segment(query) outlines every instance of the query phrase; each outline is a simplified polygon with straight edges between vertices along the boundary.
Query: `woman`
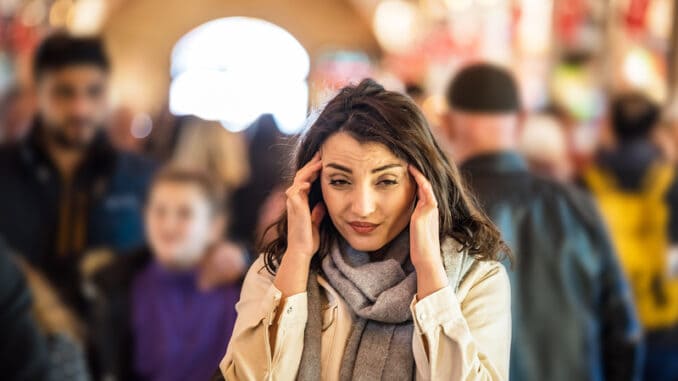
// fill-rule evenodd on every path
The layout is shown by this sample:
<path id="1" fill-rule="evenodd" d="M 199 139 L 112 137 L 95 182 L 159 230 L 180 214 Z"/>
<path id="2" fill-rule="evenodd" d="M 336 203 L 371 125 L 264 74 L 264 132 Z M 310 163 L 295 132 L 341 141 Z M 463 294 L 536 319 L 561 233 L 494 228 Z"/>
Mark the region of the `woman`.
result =
<path id="1" fill-rule="evenodd" d="M 344 88 L 330 101 L 300 141 L 296 153 L 296 173 L 293 184 L 287 189 L 286 211 L 276 225 L 278 238 L 264 248 L 262 256 L 254 263 L 246 277 L 237 310 L 238 316 L 229 347 L 220 367 L 226 380 L 426 380 L 507 380 L 510 343 L 510 289 L 505 269 L 495 259 L 507 250 L 498 231 L 473 202 L 455 169 L 435 142 L 423 116 L 412 100 L 401 94 L 388 91 L 370 79 L 358 85 Z"/>

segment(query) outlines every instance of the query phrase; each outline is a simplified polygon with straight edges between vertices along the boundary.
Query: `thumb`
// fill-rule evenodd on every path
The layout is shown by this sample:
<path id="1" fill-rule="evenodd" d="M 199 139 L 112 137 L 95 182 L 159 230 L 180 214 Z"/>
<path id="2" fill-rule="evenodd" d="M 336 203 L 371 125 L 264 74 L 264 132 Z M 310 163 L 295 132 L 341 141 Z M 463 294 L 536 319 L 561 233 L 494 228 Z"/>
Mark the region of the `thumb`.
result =
<path id="1" fill-rule="evenodd" d="M 319 202 L 313 209 L 311 215 L 312 223 L 318 228 L 323 219 L 326 213 L 325 205 L 321 202 Z"/>

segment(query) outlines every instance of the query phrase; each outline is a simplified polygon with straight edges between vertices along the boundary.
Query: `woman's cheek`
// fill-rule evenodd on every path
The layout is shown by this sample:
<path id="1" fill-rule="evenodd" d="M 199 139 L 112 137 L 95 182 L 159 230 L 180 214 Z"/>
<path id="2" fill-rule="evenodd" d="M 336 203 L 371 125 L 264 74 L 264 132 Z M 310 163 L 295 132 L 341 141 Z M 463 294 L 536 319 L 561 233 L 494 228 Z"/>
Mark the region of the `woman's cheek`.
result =
<path id="1" fill-rule="evenodd" d="M 329 214 L 333 216 L 337 215 L 341 210 L 341 205 L 343 204 L 341 191 L 340 192 L 330 187 L 325 188 L 327 189 L 323 189 L 323 201 Z"/>
<path id="2" fill-rule="evenodd" d="M 383 210 L 390 215 L 399 215 L 405 212 L 409 209 L 411 198 L 405 186 L 397 188 L 390 192 L 385 192 L 382 205 L 387 209 Z"/>

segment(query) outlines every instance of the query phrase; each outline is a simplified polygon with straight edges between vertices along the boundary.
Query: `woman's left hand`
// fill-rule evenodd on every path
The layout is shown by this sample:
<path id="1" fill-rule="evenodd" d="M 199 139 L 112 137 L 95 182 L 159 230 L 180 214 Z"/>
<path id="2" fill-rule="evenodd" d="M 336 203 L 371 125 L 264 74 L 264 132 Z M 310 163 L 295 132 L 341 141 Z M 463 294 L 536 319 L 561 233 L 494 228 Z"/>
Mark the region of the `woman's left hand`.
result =
<path id="1" fill-rule="evenodd" d="M 439 230 L 439 219 L 438 204 L 430 182 L 426 178 L 420 171 L 410 164 L 408 168 L 417 185 L 417 192 L 418 200 L 410 221 L 410 257 L 418 276 L 418 298 L 420 299 L 446 286 L 447 279 L 442 260 L 440 247 Z"/>

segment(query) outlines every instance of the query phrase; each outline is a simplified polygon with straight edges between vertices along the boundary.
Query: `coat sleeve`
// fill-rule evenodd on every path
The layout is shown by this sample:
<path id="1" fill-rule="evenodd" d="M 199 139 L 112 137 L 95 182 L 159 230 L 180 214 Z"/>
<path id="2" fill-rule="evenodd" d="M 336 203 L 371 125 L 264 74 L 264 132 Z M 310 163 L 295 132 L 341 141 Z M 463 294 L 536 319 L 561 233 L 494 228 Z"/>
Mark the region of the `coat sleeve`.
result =
<path id="1" fill-rule="evenodd" d="M 473 284 L 464 300 L 460 302 L 450 285 L 417 302 L 416 297 L 411 306 L 415 324 L 413 348 L 417 370 L 417 380 L 508 380 L 511 335 L 510 284 L 504 267 L 500 263 L 496 263 Z"/>
<path id="2" fill-rule="evenodd" d="M 621 268 L 605 229 L 601 228 L 597 232 L 601 264 L 599 304 L 598 308 L 602 328 L 601 333 L 602 354 L 605 374 L 606 379 L 621 380 L 641 380 L 644 348 L 642 328 L 634 306 L 633 297 L 626 278 Z"/>
<path id="3" fill-rule="evenodd" d="M 281 292 L 273 285 L 273 278 L 265 268 L 263 260 L 259 258 L 251 267 L 244 281 L 239 302 L 236 304 L 237 318 L 232 336 L 225 355 L 220 364 L 221 373 L 227 381 L 246 380 L 295 380 L 302 353 L 304 332 L 307 319 L 307 293 L 301 293 L 288 297 L 281 305 Z M 275 347 L 272 351 L 269 334 L 276 331 Z M 271 330 L 272 324 L 277 329 Z"/>

